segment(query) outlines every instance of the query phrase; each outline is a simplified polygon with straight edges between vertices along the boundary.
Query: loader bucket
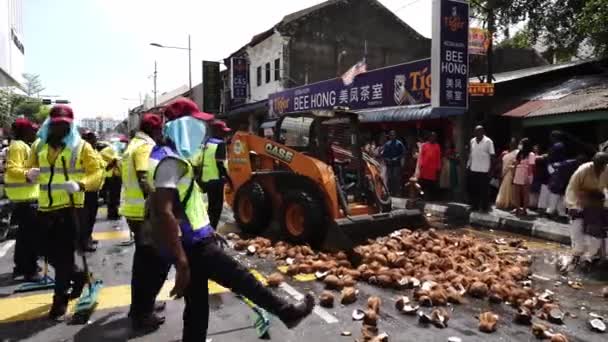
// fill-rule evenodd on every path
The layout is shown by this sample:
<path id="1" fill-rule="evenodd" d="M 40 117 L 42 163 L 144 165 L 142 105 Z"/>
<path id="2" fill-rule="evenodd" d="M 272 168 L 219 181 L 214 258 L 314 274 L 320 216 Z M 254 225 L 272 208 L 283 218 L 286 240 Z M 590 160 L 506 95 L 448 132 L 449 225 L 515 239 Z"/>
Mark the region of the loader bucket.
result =
<path id="1" fill-rule="evenodd" d="M 322 245 L 322 249 L 333 252 L 338 251 L 347 251 L 351 250 L 356 246 L 364 242 L 368 239 L 389 234 L 397 230 L 406 228 L 410 229 L 423 227 L 427 224 L 423 212 L 418 209 L 396 209 L 390 212 L 367 215 L 359 215 L 351 216 L 334 220 Z"/>

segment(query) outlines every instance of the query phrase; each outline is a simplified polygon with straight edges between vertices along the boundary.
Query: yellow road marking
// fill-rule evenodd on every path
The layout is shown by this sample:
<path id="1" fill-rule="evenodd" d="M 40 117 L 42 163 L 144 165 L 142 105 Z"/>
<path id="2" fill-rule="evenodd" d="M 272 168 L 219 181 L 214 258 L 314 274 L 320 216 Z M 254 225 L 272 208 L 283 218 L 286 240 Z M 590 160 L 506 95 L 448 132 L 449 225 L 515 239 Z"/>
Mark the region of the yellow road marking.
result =
<path id="1" fill-rule="evenodd" d="M 118 231 L 114 231 L 94 232 L 93 235 L 93 239 L 102 241 L 105 240 L 112 240 L 129 239 L 130 235 L 128 230 L 120 230 Z"/>
<path id="2" fill-rule="evenodd" d="M 0 323 L 7 323 L 21 321 L 31 320 L 47 316 L 52 302 L 53 293 L 42 293 L 37 294 L 0 299 Z M 130 303 L 130 285 L 118 285 L 120 286 L 103 287 L 99 294 L 96 310 L 110 309 L 128 306 Z M 174 280 L 166 281 L 157 298 L 160 301 L 168 301 L 173 299 L 169 294 L 174 284 Z M 209 293 L 211 295 L 229 292 L 228 289 L 212 281 L 208 282 Z M 249 271 L 261 282 L 265 285 L 267 284 L 266 279 L 262 274 L 255 270 Z M 76 303 L 74 299 L 70 304 L 68 310 L 72 314 Z"/>
<path id="3" fill-rule="evenodd" d="M 294 278 L 294 279 L 300 282 L 307 282 L 316 280 L 316 276 L 313 274 L 298 274 L 292 277 Z M 288 267 L 289 266 L 278 266 L 277 269 L 280 273 L 286 274 Z"/>

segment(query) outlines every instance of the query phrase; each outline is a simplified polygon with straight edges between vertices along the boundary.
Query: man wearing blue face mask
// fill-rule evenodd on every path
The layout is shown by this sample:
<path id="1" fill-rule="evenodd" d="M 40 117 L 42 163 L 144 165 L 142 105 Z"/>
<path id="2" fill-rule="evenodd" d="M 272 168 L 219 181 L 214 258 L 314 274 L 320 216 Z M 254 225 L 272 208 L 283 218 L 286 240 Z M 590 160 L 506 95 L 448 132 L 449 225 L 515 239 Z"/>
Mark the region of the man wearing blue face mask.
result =
<path id="1" fill-rule="evenodd" d="M 166 146 L 156 147 L 150 155 L 150 167 L 149 172 L 155 188 L 150 198 L 149 216 L 161 253 L 171 259 L 176 268 L 175 286 L 170 292 L 172 296 L 179 297 L 185 296 L 185 307 L 183 315 L 184 324 L 182 341 L 205 341 L 209 315 L 207 282 L 210 279 L 250 299 L 258 305 L 279 317 L 289 328 L 293 327 L 312 312 L 314 305 L 314 298 L 309 294 L 298 304 L 290 304 L 262 285 L 247 269 L 223 251 L 224 240 L 216 234 L 210 223 L 190 159 L 206 138 L 208 128 L 204 121 L 212 119 L 211 114 L 202 113 L 192 101 L 182 98 L 167 106 L 164 114 L 167 121 L 163 130 Z"/>

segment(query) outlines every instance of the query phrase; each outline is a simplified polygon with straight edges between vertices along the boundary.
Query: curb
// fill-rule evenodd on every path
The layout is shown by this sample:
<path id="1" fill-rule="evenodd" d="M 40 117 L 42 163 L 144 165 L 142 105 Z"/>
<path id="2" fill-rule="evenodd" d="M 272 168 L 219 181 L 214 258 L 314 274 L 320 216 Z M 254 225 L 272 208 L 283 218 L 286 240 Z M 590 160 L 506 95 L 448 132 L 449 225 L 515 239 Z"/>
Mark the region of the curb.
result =
<path id="1" fill-rule="evenodd" d="M 425 212 L 429 212 L 437 216 L 449 224 L 454 225 L 458 225 L 469 224 L 473 226 L 509 232 L 555 242 L 568 245 L 571 243 L 569 229 L 568 225 L 566 225 L 551 221 L 542 221 L 536 220 L 530 221 L 517 219 L 493 213 L 485 213 L 471 212 L 469 206 L 465 204 L 452 202 L 444 204 L 430 203 L 425 203 L 424 208 Z M 407 199 L 398 199 L 394 198 L 397 204 L 406 203 Z"/>

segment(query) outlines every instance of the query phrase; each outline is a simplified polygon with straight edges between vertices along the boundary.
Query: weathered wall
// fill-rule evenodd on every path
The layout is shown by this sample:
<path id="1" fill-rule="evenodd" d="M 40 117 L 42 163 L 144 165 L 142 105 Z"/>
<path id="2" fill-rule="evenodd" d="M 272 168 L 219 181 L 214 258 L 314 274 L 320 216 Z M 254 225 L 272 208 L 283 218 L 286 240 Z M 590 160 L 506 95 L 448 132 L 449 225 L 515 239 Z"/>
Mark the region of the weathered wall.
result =
<path id="1" fill-rule="evenodd" d="M 430 53 L 430 40 L 423 37 L 415 31 L 399 21 L 389 12 L 368 1 L 361 0 L 335 4 L 280 27 L 284 34 L 290 37 L 290 77 L 299 85 L 325 80 L 340 75 L 357 62 L 363 58 L 365 41 L 367 41 L 367 58 L 368 70 L 429 57 Z M 346 52 L 339 63 L 338 57 L 342 51 Z"/>
<path id="2" fill-rule="evenodd" d="M 267 98 L 269 94 L 283 90 L 281 81 L 282 75 L 282 71 L 280 80 L 275 80 L 275 75 L 274 71 L 275 67 L 274 63 L 275 59 L 282 59 L 283 51 L 285 40 L 278 32 L 274 32 L 270 37 L 253 46 L 246 49 L 250 65 L 249 71 L 250 81 L 250 96 L 247 102 L 256 102 Z M 271 72 L 269 84 L 266 82 L 265 75 L 266 71 L 265 69 L 266 63 L 270 63 Z M 257 85 L 257 68 L 262 67 L 262 82 L 260 86 Z M 279 69 L 282 69 L 284 63 L 282 61 Z"/>

